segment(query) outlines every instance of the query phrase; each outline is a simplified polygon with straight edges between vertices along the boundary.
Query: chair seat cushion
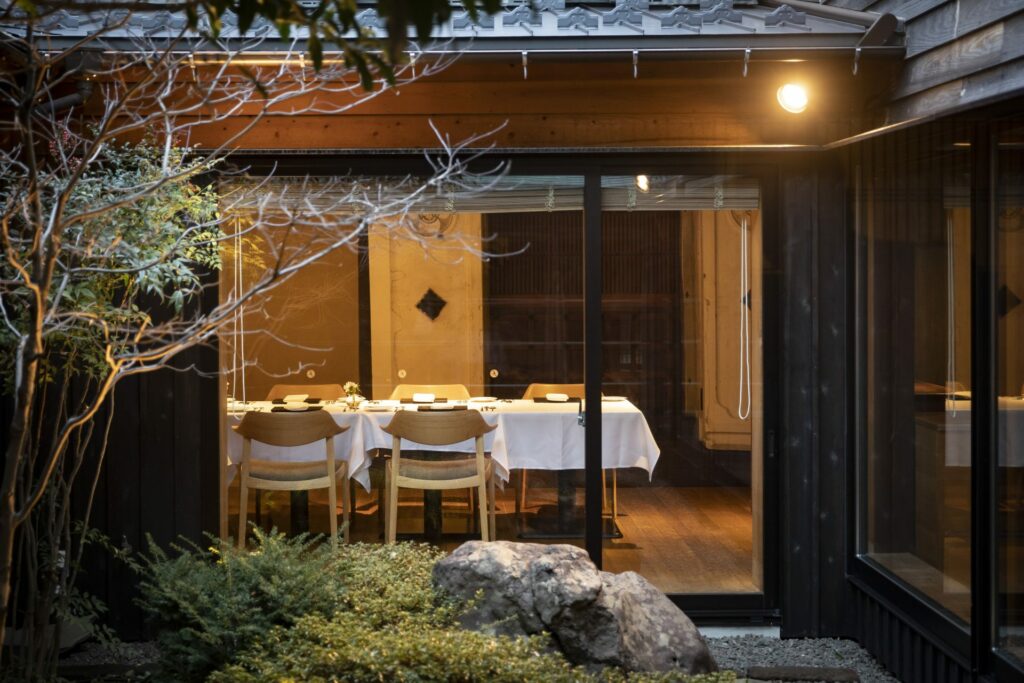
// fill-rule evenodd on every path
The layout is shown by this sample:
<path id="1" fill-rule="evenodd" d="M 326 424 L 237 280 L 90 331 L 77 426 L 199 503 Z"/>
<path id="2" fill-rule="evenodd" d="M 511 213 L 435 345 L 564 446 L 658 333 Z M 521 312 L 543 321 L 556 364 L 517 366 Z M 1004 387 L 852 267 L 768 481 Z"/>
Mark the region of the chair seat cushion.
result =
<path id="1" fill-rule="evenodd" d="M 470 458 L 460 455 L 456 458 L 428 459 L 401 457 L 400 476 L 423 480 L 438 481 L 460 479 L 475 476 L 477 472 L 475 457 Z M 493 471 L 493 461 L 488 457 L 485 461 L 485 478 L 490 477 Z"/>
<path id="2" fill-rule="evenodd" d="M 299 481 L 316 479 L 327 475 L 327 467 L 326 460 L 312 461 L 284 462 L 254 460 L 250 462 L 249 476 L 253 478 L 276 481 Z M 345 465 L 345 461 L 339 460 L 335 462 L 336 468 L 335 475 L 339 473 Z"/>

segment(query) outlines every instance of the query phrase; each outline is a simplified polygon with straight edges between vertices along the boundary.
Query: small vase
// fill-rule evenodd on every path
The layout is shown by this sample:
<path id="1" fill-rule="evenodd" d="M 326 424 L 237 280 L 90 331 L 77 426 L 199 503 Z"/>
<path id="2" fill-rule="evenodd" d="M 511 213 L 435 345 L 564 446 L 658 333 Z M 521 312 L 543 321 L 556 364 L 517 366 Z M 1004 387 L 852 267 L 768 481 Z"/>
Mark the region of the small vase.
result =
<path id="1" fill-rule="evenodd" d="M 348 407 L 353 409 L 357 407 L 359 403 L 359 397 L 356 395 L 348 395 L 346 398 L 346 403 Z"/>

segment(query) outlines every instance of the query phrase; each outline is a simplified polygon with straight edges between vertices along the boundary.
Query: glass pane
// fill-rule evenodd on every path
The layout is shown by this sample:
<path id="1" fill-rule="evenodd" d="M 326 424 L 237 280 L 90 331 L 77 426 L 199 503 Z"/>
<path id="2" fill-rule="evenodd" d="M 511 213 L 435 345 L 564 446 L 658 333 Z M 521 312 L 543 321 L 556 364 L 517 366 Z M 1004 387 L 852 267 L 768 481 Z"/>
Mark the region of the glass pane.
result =
<path id="1" fill-rule="evenodd" d="M 748 593 L 761 591 L 761 455 L 762 451 L 761 266 L 761 225 L 758 182 L 738 176 L 637 176 L 607 176 L 602 179 L 603 308 L 603 441 L 606 488 L 604 566 L 609 571 L 636 570 L 667 593 Z"/>
<path id="2" fill-rule="evenodd" d="M 1018 124 L 999 135 L 997 151 L 996 220 L 996 252 L 998 257 L 997 292 L 998 349 L 997 372 L 998 409 L 997 516 L 997 549 L 998 631 L 997 644 L 1024 661 L 1024 357 L 1020 354 L 1024 344 L 1024 308 L 1020 305 L 1024 297 L 1024 128 Z"/>
<path id="3" fill-rule="evenodd" d="M 507 176 L 478 178 L 421 189 L 418 179 L 275 179 L 263 185 L 255 200 L 238 200 L 242 193 L 225 192 L 235 231 L 224 244 L 220 293 L 223 306 L 240 305 L 238 314 L 221 336 L 221 365 L 226 407 L 223 451 L 231 484 L 225 492 L 230 534 L 235 535 L 240 501 L 236 473 L 243 442 L 230 428 L 248 411 L 287 410 L 271 399 L 304 393 L 350 430 L 335 440 L 336 456 L 346 461 L 354 482 L 351 539 L 376 542 L 384 536 L 386 462 L 393 458 L 391 437 L 382 430 L 399 410 L 475 410 L 496 429 L 483 436 L 487 455 L 497 475 L 495 522 L 497 538 L 582 542 L 584 430 L 580 421 L 583 369 L 582 176 Z M 410 486 L 399 490 L 396 518 L 397 538 L 426 538 L 450 549 L 467 538 L 480 537 L 491 493 L 467 489 L 425 493 Z M 279 492 L 251 493 L 246 502 L 250 522 L 260 500 L 260 524 L 289 531 L 327 531 L 330 517 L 324 489 L 305 498 Z M 474 473 L 473 441 L 427 447 L 407 439 L 401 451 L 407 465 L 434 478 L 466 465 Z M 269 291 L 241 302 L 244 292 L 274 270 L 306 259 L 313 261 Z M 289 461 L 322 457 L 308 450 L 260 448 L 258 459 Z M 341 385 L 359 383 L 358 409 L 325 385 Z M 393 209 L 368 214 L 363 196 Z"/>
<path id="4" fill-rule="evenodd" d="M 970 613 L 970 478 L 971 458 L 970 275 L 971 261 L 968 144 L 956 130 L 921 126 L 908 133 L 865 144 L 857 153 L 859 262 L 858 284 L 861 385 L 860 408 L 865 428 L 858 436 L 863 457 L 861 548 L 877 564 L 966 621 Z"/>

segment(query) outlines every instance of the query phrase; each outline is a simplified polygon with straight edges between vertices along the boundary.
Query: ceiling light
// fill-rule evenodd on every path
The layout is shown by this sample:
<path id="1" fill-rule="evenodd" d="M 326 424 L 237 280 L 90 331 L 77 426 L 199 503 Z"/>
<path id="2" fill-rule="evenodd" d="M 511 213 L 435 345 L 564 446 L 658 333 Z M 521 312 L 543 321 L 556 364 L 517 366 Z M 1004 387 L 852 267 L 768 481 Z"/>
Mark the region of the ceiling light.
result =
<path id="1" fill-rule="evenodd" d="M 781 107 L 787 111 L 793 113 L 802 113 L 807 107 L 809 100 L 807 90 L 801 85 L 793 83 L 787 83 L 780 87 L 777 92 L 777 98 Z"/>

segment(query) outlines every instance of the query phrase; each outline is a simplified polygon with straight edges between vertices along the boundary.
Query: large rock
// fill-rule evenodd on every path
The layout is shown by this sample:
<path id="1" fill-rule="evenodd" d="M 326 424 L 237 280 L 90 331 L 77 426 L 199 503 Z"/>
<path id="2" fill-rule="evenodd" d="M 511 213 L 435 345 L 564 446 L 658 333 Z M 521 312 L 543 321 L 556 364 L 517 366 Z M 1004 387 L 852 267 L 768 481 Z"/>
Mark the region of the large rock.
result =
<path id="1" fill-rule="evenodd" d="M 635 572 L 616 574 L 598 571 L 585 552 L 574 546 L 472 541 L 464 544 L 434 567 L 434 585 L 455 597 L 473 603 L 462 620 L 465 628 L 503 635 L 531 635 L 548 631 L 571 662 L 591 666 L 617 666 L 636 671 L 680 671 L 693 674 L 718 670 L 705 641 L 689 618 L 662 593 Z"/>

